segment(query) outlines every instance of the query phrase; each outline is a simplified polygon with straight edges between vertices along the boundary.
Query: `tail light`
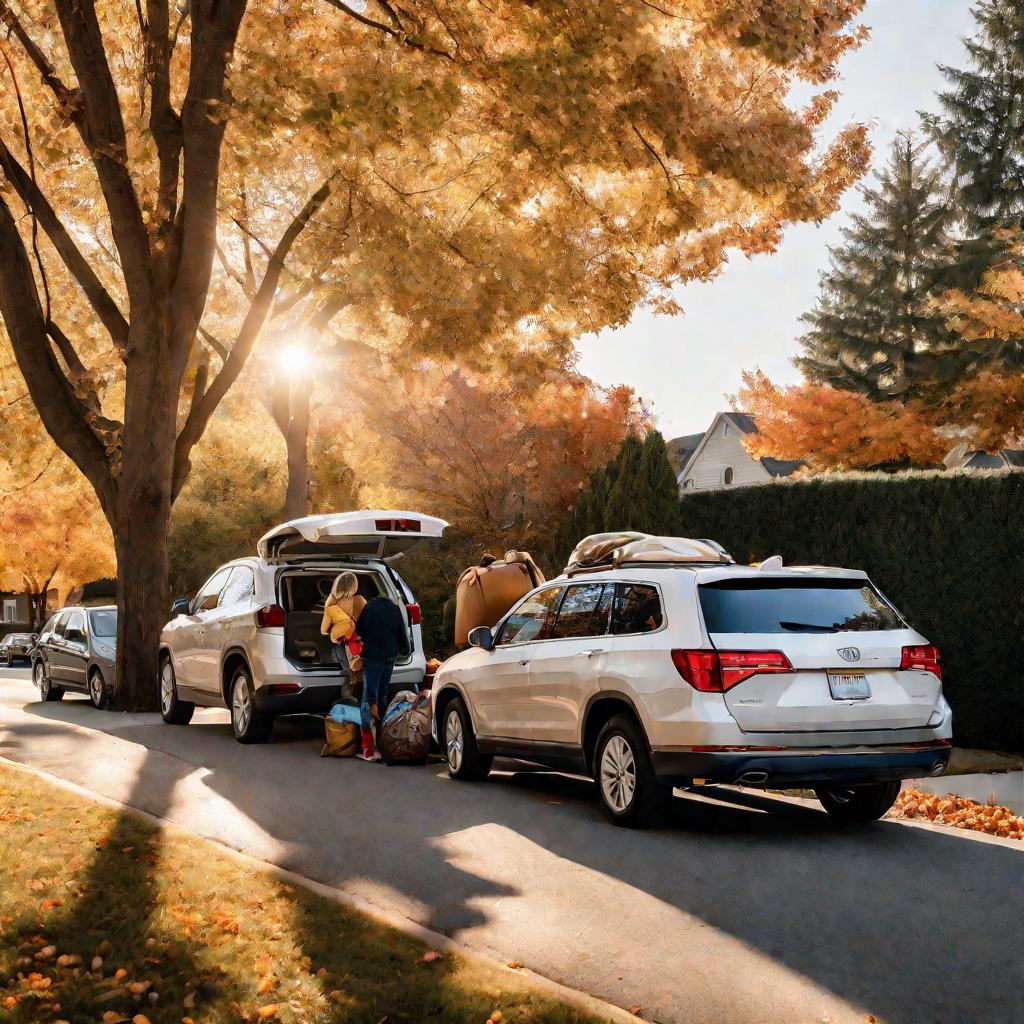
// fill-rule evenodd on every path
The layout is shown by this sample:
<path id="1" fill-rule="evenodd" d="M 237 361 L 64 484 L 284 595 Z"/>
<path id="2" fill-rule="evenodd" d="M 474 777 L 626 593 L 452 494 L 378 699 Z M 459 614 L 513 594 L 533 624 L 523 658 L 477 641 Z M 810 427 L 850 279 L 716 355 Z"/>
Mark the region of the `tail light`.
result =
<path id="1" fill-rule="evenodd" d="M 422 620 L 421 606 L 417 603 L 407 603 L 406 607 L 411 625 L 419 625 Z"/>
<path id="2" fill-rule="evenodd" d="M 681 677 L 697 690 L 704 692 L 724 692 L 748 678 L 758 674 L 783 673 L 792 671 L 792 666 L 787 656 L 780 651 L 724 651 L 682 650 L 676 649 L 671 652 L 673 662 Z"/>
<path id="3" fill-rule="evenodd" d="M 257 626 L 261 628 L 272 627 L 283 627 L 285 624 L 285 610 L 281 606 L 274 604 L 259 609 L 256 613 L 256 618 Z"/>
<path id="4" fill-rule="evenodd" d="M 900 670 L 909 670 L 930 671 L 940 680 L 942 679 L 941 660 L 940 650 L 937 646 L 929 644 L 927 645 L 903 646 L 900 666 Z"/>

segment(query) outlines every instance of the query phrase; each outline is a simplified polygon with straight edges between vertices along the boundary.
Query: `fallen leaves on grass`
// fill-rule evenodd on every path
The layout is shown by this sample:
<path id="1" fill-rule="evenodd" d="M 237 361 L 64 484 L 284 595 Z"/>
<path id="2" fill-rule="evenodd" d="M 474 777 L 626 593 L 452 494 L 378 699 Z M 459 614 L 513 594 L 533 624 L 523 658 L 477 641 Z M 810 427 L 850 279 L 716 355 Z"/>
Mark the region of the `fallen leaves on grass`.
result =
<path id="1" fill-rule="evenodd" d="M 925 820 L 954 827 L 982 832 L 999 837 L 1024 840 L 1024 817 L 1016 816 L 1007 807 L 991 804 L 984 804 L 951 794 L 944 796 L 925 793 L 916 789 L 906 789 L 901 792 L 887 816 L 893 818 Z"/>

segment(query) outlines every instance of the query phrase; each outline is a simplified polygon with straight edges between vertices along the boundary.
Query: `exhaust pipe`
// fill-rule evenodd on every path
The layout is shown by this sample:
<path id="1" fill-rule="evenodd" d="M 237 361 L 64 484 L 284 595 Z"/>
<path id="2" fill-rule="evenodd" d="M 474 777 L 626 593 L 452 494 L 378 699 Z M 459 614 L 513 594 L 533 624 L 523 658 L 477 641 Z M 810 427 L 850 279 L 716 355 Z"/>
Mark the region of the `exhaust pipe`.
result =
<path id="1" fill-rule="evenodd" d="M 769 775 L 766 771 L 758 770 L 753 770 L 743 773 L 737 780 L 737 784 L 755 786 L 762 785 L 768 781 Z"/>
<path id="2" fill-rule="evenodd" d="M 932 767 L 929 772 L 929 777 L 935 777 L 943 775 L 946 769 L 946 764 L 941 761 L 937 761 Z"/>

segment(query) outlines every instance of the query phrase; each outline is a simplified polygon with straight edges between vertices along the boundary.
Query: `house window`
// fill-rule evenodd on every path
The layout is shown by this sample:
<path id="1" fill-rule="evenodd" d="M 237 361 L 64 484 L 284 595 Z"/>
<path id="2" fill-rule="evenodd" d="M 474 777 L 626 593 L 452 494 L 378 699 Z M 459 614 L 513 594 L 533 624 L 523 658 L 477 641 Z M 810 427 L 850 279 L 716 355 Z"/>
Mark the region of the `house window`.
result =
<path id="1" fill-rule="evenodd" d="M 6 623 L 15 623 L 17 620 L 17 604 L 16 600 L 4 599 L 3 604 L 3 621 Z"/>
<path id="2" fill-rule="evenodd" d="M 722 436 L 727 438 L 729 435 L 729 426 L 727 423 L 723 423 L 723 427 Z"/>
<path id="3" fill-rule="evenodd" d="M 683 489 L 692 489 L 694 486 L 694 482 L 693 478 L 688 478 L 683 481 Z"/>
<path id="4" fill-rule="evenodd" d="M 732 484 L 734 479 L 734 472 L 732 467 L 730 466 L 724 468 L 722 476 L 722 483 L 727 486 Z"/>

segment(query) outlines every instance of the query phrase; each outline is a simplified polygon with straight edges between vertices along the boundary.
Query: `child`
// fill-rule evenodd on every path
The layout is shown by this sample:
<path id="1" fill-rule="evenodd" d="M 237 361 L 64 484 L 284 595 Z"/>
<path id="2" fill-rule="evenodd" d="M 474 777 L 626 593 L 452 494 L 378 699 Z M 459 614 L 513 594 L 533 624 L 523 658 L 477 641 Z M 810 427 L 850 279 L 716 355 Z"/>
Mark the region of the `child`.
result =
<path id="1" fill-rule="evenodd" d="M 367 603 L 365 599 L 357 593 L 358 585 L 357 577 L 352 572 L 343 572 L 336 577 L 325 605 L 320 634 L 329 634 L 341 672 L 349 671 L 350 682 L 355 682 L 354 677 L 361 667 L 361 659 L 349 650 L 350 645 L 358 643 L 355 624 Z"/>

